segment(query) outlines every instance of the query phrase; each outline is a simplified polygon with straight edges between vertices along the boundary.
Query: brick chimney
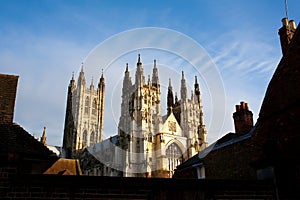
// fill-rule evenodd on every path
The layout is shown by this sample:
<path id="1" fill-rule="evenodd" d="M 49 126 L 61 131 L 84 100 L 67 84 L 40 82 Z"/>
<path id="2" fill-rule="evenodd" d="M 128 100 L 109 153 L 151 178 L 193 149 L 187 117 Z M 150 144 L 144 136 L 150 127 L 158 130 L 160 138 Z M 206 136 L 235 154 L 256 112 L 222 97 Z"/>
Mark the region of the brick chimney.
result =
<path id="1" fill-rule="evenodd" d="M 0 124 L 9 123 L 13 123 L 14 110 L 15 102 L 17 87 L 18 80 L 18 76 L 16 76 L 0 74 Z"/>
<path id="2" fill-rule="evenodd" d="M 282 21 L 282 27 L 280 28 L 278 33 L 280 37 L 281 49 L 282 49 L 282 53 L 284 56 L 287 50 L 288 46 L 290 43 L 293 37 L 296 30 L 296 28 L 295 21 L 293 20 L 288 21 L 288 19 L 287 18 L 283 18 Z"/>
<path id="3" fill-rule="evenodd" d="M 240 105 L 236 105 L 236 112 L 233 113 L 233 117 L 234 121 L 235 129 L 236 134 L 243 134 L 247 133 L 252 129 L 253 125 L 253 114 L 248 108 L 248 104 L 244 102 L 240 102 Z"/>

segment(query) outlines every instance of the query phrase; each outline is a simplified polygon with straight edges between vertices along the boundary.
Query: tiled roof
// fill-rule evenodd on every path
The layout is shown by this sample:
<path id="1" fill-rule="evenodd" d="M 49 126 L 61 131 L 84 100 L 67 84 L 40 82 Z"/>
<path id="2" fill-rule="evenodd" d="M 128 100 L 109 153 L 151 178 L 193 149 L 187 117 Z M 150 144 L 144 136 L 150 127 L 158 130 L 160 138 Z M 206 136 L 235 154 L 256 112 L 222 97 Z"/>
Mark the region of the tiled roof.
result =
<path id="1" fill-rule="evenodd" d="M 293 37 L 293 38 L 281 60 L 269 84 L 263 101 L 258 120 L 259 124 L 255 132 L 255 142 L 266 150 L 265 154 L 267 158 L 273 158 L 275 154 L 277 159 L 282 158 L 300 162 L 298 153 L 300 152 L 300 102 L 300 28 L 298 24 L 298 27 Z"/>
<path id="2" fill-rule="evenodd" d="M 22 155 L 28 158 L 40 158 L 55 157 L 56 155 L 45 146 L 37 140 L 30 134 L 20 126 L 14 123 L 9 123 L 7 124 L 0 124 L 0 153 L 13 153 L 17 154 Z"/>
<path id="3" fill-rule="evenodd" d="M 288 48 L 285 54 L 282 58 L 268 86 L 262 105 L 259 115 L 260 121 L 265 119 L 286 111 L 288 108 L 299 106 L 300 96 L 300 29 L 299 25 Z"/>
<path id="4" fill-rule="evenodd" d="M 57 160 L 51 167 L 46 170 L 43 174 L 50 174 L 67 175 L 82 175 L 82 174 L 80 166 L 79 161 L 74 159 L 67 159 L 61 158 Z"/>

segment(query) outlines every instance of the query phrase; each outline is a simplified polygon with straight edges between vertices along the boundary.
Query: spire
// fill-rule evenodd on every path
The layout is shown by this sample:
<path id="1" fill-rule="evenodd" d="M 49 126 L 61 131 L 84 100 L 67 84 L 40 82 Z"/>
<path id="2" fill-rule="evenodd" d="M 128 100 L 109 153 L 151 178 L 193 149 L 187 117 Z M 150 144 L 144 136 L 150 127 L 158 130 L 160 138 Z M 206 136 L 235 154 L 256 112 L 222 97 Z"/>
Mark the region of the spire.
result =
<path id="1" fill-rule="evenodd" d="M 149 86 L 151 82 L 150 79 L 150 75 L 148 75 L 148 84 Z"/>
<path id="2" fill-rule="evenodd" d="M 140 57 L 140 54 L 138 54 L 138 59 L 137 66 L 142 65 Z"/>
<path id="3" fill-rule="evenodd" d="M 84 72 L 84 63 L 82 61 L 81 65 L 82 63 L 81 68 L 81 72 Z"/>
<path id="4" fill-rule="evenodd" d="M 42 144 L 46 145 L 46 127 L 44 127 L 43 133 L 41 139 L 40 140 Z"/>
<path id="5" fill-rule="evenodd" d="M 69 84 L 69 87 L 72 93 L 75 89 L 76 87 L 76 85 L 74 75 L 74 71 L 72 74 L 72 77 Z"/>
<path id="6" fill-rule="evenodd" d="M 103 69 L 102 67 L 102 72 L 100 80 L 100 82 L 104 82 L 104 76 Z"/>
<path id="7" fill-rule="evenodd" d="M 78 79 L 78 86 L 85 86 L 86 84 L 86 82 L 84 72 L 84 64 L 82 63 L 81 69 Z"/>
<path id="8" fill-rule="evenodd" d="M 170 77 L 169 79 L 168 93 L 167 96 L 167 102 L 168 116 L 171 112 L 172 108 L 174 105 L 174 100 L 172 88 L 171 81 Z"/>
<path id="9" fill-rule="evenodd" d="M 195 94 L 195 102 L 200 103 L 200 88 L 197 80 L 197 76 L 195 76 L 194 92 Z"/>
<path id="10" fill-rule="evenodd" d="M 102 72 L 98 86 L 98 88 L 105 86 L 105 83 L 103 70 L 102 68 Z"/>
<path id="11" fill-rule="evenodd" d="M 141 61 L 140 54 L 138 54 L 137 70 L 136 71 L 135 80 L 136 86 L 145 84 L 145 79 L 143 71 L 143 69 Z"/>
<path id="12" fill-rule="evenodd" d="M 70 80 L 75 81 L 74 72 L 72 72 L 72 79 Z"/>
<path id="13" fill-rule="evenodd" d="M 179 104 L 178 103 L 178 99 L 177 92 L 175 92 L 175 105 Z"/>
<path id="14" fill-rule="evenodd" d="M 181 87 L 181 98 L 182 100 L 186 100 L 187 98 L 187 92 L 186 81 L 184 77 L 184 71 L 182 71 Z"/>
<path id="15" fill-rule="evenodd" d="M 94 81 L 92 76 L 92 78 L 90 88 L 92 91 L 94 88 Z"/>
<path id="16" fill-rule="evenodd" d="M 152 85 L 156 87 L 159 86 L 159 83 L 158 70 L 156 66 L 156 59 L 154 59 L 154 65 L 152 77 Z"/>
<path id="17" fill-rule="evenodd" d="M 128 92 L 127 93 L 128 89 L 132 86 L 132 83 L 130 75 L 128 68 L 128 63 L 126 63 L 126 68 L 124 77 L 123 81 L 123 85 L 122 92 L 123 90 L 123 95 L 127 94 Z"/>

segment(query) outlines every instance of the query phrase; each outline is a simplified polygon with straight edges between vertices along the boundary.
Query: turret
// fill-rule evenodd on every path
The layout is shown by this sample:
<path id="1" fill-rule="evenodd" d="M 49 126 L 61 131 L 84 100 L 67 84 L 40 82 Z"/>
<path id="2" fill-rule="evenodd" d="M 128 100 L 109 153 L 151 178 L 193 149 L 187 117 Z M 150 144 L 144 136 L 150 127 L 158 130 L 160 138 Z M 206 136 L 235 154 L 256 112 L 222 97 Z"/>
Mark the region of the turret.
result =
<path id="1" fill-rule="evenodd" d="M 74 135 L 76 135 L 76 130 L 74 124 L 74 120 L 73 116 L 74 116 L 73 110 L 73 106 L 72 101 L 76 88 L 75 78 L 74 77 L 74 73 L 72 74 L 72 78 L 70 81 L 68 88 L 67 100 L 66 111 L 64 128 L 63 147 L 63 148 L 65 152 L 65 157 L 68 158 L 72 158 L 72 151 L 75 147 L 73 141 L 72 143 Z"/>
<path id="2" fill-rule="evenodd" d="M 158 70 L 156 66 L 156 60 L 154 60 L 154 65 L 152 77 L 152 86 L 159 87 L 159 83 Z"/>
<path id="3" fill-rule="evenodd" d="M 80 73 L 78 79 L 78 87 L 82 87 L 85 88 L 86 84 L 86 82 L 84 72 L 84 67 L 82 62 L 82 65 Z"/>
<path id="4" fill-rule="evenodd" d="M 123 82 L 122 92 L 122 96 L 126 95 L 130 92 L 128 90 L 132 87 L 132 83 L 130 75 L 128 68 L 128 63 L 126 63 L 126 68 L 124 77 Z"/>
<path id="5" fill-rule="evenodd" d="M 98 90 L 99 88 L 101 92 L 102 90 L 102 92 L 105 91 L 105 81 L 104 80 L 103 69 L 102 72 L 99 82 L 98 86 Z"/>
<path id="6" fill-rule="evenodd" d="M 75 88 L 76 90 L 76 85 L 74 76 L 74 72 L 73 71 L 72 78 L 73 79 L 71 79 L 69 84 L 70 92 L 74 92 Z"/>
<path id="7" fill-rule="evenodd" d="M 184 73 L 182 70 L 181 88 L 181 99 L 184 101 L 188 100 L 187 99 L 187 92 L 186 81 L 184 77 Z"/>
<path id="8" fill-rule="evenodd" d="M 173 109 L 174 104 L 174 100 L 172 88 L 171 81 L 171 79 L 169 79 L 168 93 L 167 96 L 167 105 L 168 115 L 170 115 L 171 111 L 172 107 Z"/>
<path id="9" fill-rule="evenodd" d="M 236 105 L 236 111 L 237 112 L 233 113 L 233 117 L 234 121 L 235 129 L 236 134 L 243 134 L 247 133 L 252 129 L 253 125 L 253 116 L 252 112 L 248 109 L 248 104 L 244 102 L 240 102 L 240 105 Z"/>
<path id="10" fill-rule="evenodd" d="M 92 90 L 93 92 L 94 88 L 94 84 L 93 77 L 91 81 L 90 90 Z"/>
<path id="11" fill-rule="evenodd" d="M 136 72 L 135 77 L 135 85 L 137 86 L 146 84 L 145 83 L 145 79 L 142 65 L 141 61 L 140 54 L 138 54 L 138 59 Z"/>
<path id="12" fill-rule="evenodd" d="M 99 128 L 98 126 L 99 131 L 99 135 L 97 139 L 98 141 L 102 141 L 103 132 L 104 122 L 104 113 L 105 95 L 105 82 L 104 78 L 103 69 L 102 72 L 100 80 L 98 86 L 98 108 L 99 112 L 98 116 L 98 120 Z"/>
<path id="13" fill-rule="evenodd" d="M 46 127 L 44 127 L 43 133 L 41 138 L 40 141 L 42 144 L 46 145 L 46 138 L 47 140 L 46 135 Z"/>
<path id="14" fill-rule="evenodd" d="M 196 103 L 200 103 L 200 99 L 201 101 L 200 96 L 200 90 L 199 85 L 197 80 L 197 76 L 195 76 L 194 92 L 195 96 L 195 101 Z"/>
<path id="15" fill-rule="evenodd" d="M 295 20 L 290 20 L 289 22 L 288 18 L 283 18 L 282 21 L 282 27 L 280 28 L 278 33 L 280 37 L 281 46 L 282 50 L 282 53 L 284 56 L 290 43 L 293 37 L 296 30 Z"/>

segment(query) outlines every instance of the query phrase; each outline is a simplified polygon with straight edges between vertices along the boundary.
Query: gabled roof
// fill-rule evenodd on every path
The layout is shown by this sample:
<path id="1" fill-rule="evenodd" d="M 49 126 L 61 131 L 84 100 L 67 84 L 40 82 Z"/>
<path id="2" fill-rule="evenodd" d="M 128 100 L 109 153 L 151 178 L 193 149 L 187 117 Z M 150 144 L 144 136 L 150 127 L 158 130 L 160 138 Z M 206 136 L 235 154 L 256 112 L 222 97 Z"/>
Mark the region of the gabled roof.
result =
<path id="1" fill-rule="evenodd" d="M 30 158 L 43 158 L 56 157 L 56 155 L 45 146 L 37 140 L 20 126 L 14 123 L 10 123 L 8 124 L 0 124 L 0 153 L 3 154 L 12 153 L 22 155 L 25 157 Z"/>
<path id="2" fill-rule="evenodd" d="M 178 122 L 172 111 L 171 112 L 166 118 L 164 122 L 163 120 L 163 124 L 161 129 L 160 132 L 165 133 L 175 134 L 181 136 L 182 136 L 182 130 L 179 123 Z M 171 128 L 170 130 L 170 126 L 174 127 L 173 128 L 173 129 Z M 173 124 L 168 124 L 171 122 Z"/>
<path id="3" fill-rule="evenodd" d="M 269 117 L 280 113 L 281 112 L 285 112 L 287 108 L 299 105 L 300 99 L 300 29 L 298 24 L 297 29 L 290 44 L 289 45 L 285 54 L 282 58 L 268 86 L 261 108 L 259 115 L 259 120 L 263 120 Z"/>
<path id="4" fill-rule="evenodd" d="M 298 153 L 300 152 L 300 75 L 300 27 L 298 26 L 291 42 L 281 60 L 268 86 L 261 108 L 258 119 L 259 125 L 255 133 L 255 140 L 256 144 L 261 146 L 265 151 L 262 159 L 275 159 L 273 155 L 276 154 L 276 159 L 287 159 L 300 162 Z"/>
<path id="5" fill-rule="evenodd" d="M 50 167 L 42 174 L 49 174 L 66 175 L 82 175 L 81 169 L 80 166 L 79 161 L 74 159 L 68 159 L 60 158 Z"/>

